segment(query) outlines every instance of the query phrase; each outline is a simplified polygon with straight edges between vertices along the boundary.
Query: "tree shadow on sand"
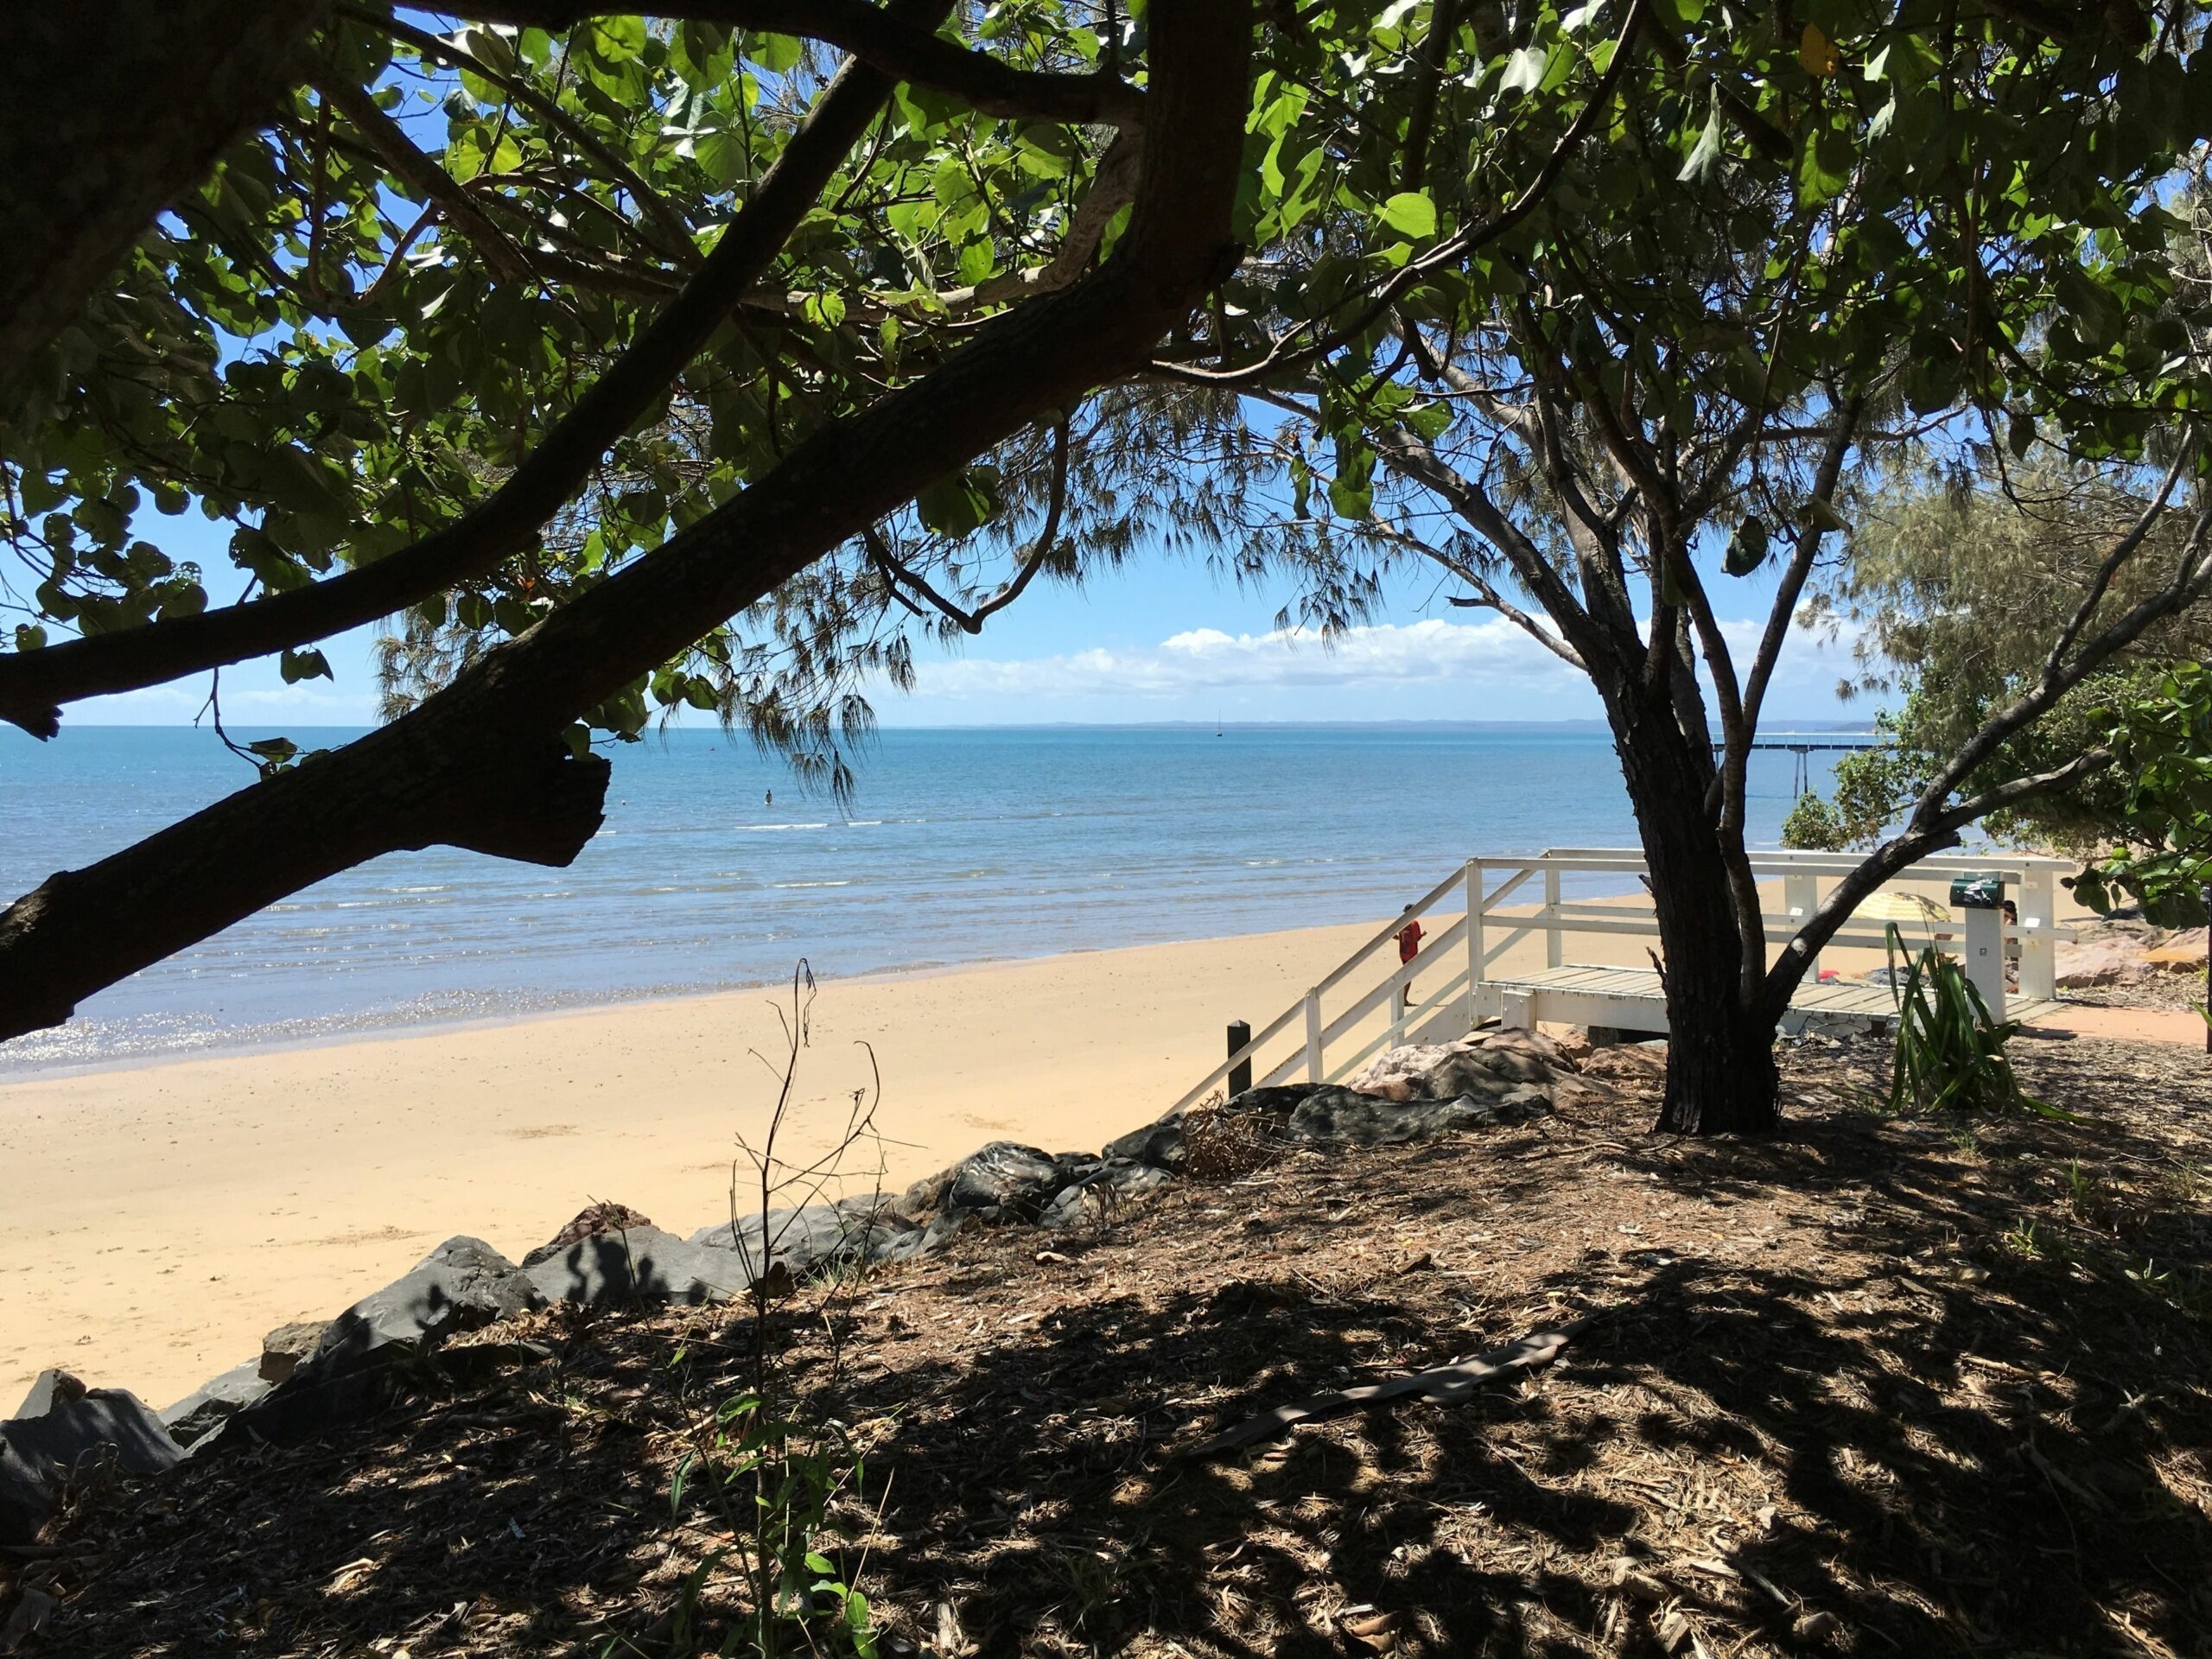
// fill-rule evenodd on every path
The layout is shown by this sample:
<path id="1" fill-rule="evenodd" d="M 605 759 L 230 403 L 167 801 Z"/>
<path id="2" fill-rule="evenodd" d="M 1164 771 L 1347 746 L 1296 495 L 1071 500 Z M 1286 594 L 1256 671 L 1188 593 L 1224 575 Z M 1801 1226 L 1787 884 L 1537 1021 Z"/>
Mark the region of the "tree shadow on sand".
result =
<path id="1" fill-rule="evenodd" d="M 1197 1186 L 1051 1247 L 1020 1229 L 960 1239 L 950 1257 L 880 1281 L 839 1324 L 802 1295 L 778 1323 L 819 1408 L 854 1427 L 880 1509 L 859 1568 L 901 1652 L 1262 1656 L 2210 1652 L 2212 1355 L 2186 1272 L 2209 1257 L 2201 1198 L 2175 1186 L 2177 1110 L 2152 1091 L 2086 1132 L 2009 1124 L 1965 1135 L 1830 1105 L 1767 1143 L 1684 1143 L 1641 1135 L 1642 1102 L 1584 1107 L 1523 1132 L 1356 1154 L 1299 1154 L 1240 1186 Z M 556 1358 L 472 1390 L 427 1372 L 402 1410 L 308 1450 L 261 1449 L 125 1490 L 86 1493 L 58 1535 L 66 1595 L 44 1650 L 73 1655 L 531 1654 L 669 1653 L 667 1610 L 721 1535 L 710 1501 L 670 1502 L 670 1476 L 702 1417 L 744 1372 L 751 1326 L 726 1309 L 614 1318 L 537 1315 L 485 1335 L 544 1342 Z M 1217 1430 L 1296 1397 L 1432 1364 L 1583 1314 L 1593 1319 L 1558 1364 L 1446 1406 L 1415 1400 L 1313 1427 L 1216 1462 L 1184 1455 Z M 711 1646 L 730 1607 L 711 1586 L 700 1609 Z M 1808 1084 L 1840 1100 L 1866 1079 L 1845 1069 Z"/>

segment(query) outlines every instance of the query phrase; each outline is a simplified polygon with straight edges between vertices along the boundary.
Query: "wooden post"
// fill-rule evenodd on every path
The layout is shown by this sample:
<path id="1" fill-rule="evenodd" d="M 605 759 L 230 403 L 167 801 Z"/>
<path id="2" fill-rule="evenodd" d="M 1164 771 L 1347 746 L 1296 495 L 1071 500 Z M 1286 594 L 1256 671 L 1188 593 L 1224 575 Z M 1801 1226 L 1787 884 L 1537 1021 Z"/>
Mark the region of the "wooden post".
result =
<path id="1" fill-rule="evenodd" d="M 2024 999 L 2052 1000 L 2056 995 L 2055 963 L 2053 873 L 2050 869 L 2031 868 L 2023 871 L 2018 898 L 2019 954 L 2018 988 Z"/>
<path id="2" fill-rule="evenodd" d="M 1563 936 L 1558 925 L 1560 898 L 1560 874 L 1555 868 L 1547 868 L 1544 872 L 1545 917 L 1551 925 L 1544 931 L 1547 968 L 1557 969 L 1563 964 Z"/>
<path id="3" fill-rule="evenodd" d="M 1319 991 L 1315 989 L 1308 992 L 1304 1001 L 1307 1071 L 1309 1081 L 1317 1084 L 1324 1082 L 1323 1027 Z"/>
<path id="4" fill-rule="evenodd" d="M 1465 883 L 1466 899 L 1466 946 L 1468 957 L 1467 1027 L 1471 1033 L 1482 1017 L 1480 988 L 1484 971 L 1484 872 L 1480 861 L 1470 859 L 1465 868 Z"/>
<path id="5" fill-rule="evenodd" d="M 2005 1017 L 2006 991 L 2005 983 L 2002 915 L 2000 910 L 1966 907 L 1962 909 L 1961 965 L 1967 976 L 1979 991 L 1993 1020 L 2001 1023 Z"/>
<path id="6" fill-rule="evenodd" d="M 1232 1098 L 1251 1090 L 1253 1075 L 1250 1057 L 1247 1056 L 1231 1067 L 1227 1081 L 1227 1094 Z M 1236 1020 L 1227 1026 L 1227 1058 L 1234 1058 L 1251 1043 L 1251 1027 L 1248 1021 Z"/>
<path id="7" fill-rule="evenodd" d="M 2204 1007 L 2208 1013 L 2207 1022 L 2206 1049 L 2207 1054 L 2212 1054 L 2212 932 L 2209 932 L 2207 948 L 2207 1001 Z M 2212 882 L 2201 887 L 2200 897 L 2209 916 L 2212 918 Z"/>
<path id="8" fill-rule="evenodd" d="M 1790 874 L 1784 876 L 1784 909 L 1789 918 L 1793 935 L 1808 921 L 1817 907 L 1817 882 L 1815 877 L 1808 874 Z M 1804 983 L 1816 987 L 1819 982 L 1819 959 L 1817 952 L 1808 964 Z"/>
<path id="9" fill-rule="evenodd" d="M 1396 1047 L 1404 1044 L 1408 996 L 1415 963 L 1402 963 L 1397 974 L 1393 976 L 1394 993 L 1390 1004 L 1389 1047 Z"/>

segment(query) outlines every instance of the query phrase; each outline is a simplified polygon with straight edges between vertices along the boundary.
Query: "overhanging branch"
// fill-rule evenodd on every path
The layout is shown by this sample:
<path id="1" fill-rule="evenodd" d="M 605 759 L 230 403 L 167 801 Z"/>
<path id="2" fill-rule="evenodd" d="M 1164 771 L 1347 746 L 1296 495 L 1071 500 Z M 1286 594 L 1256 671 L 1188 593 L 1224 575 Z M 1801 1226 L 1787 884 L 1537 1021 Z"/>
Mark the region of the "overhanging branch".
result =
<path id="1" fill-rule="evenodd" d="M 1179 0 L 1152 13 L 1153 99 L 1177 143 L 1150 146 L 1129 230 L 1107 263 L 1072 288 L 995 317 L 928 377 L 807 436 L 766 477 L 526 632 L 490 652 L 411 713 L 341 747 L 247 788 L 92 868 L 60 875 L 0 915 L 0 1039 L 58 1021 L 83 997 L 319 879 L 383 852 L 462 833 L 453 804 L 480 797 L 489 772 L 553 750 L 567 726 L 941 477 L 1050 410 L 1069 407 L 1103 382 L 1138 372 L 1159 340 L 1234 264 L 1230 221 L 1241 164 L 1253 17 L 1246 0 Z"/>
<path id="2" fill-rule="evenodd" d="M 385 557 L 314 584 L 238 605 L 0 657 L 0 716 L 42 738 L 58 731 L 60 706 L 87 697 L 160 684 L 196 672 L 312 642 L 376 620 L 491 569 L 527 547 L 588 477 L 607 448 L 663 397 L 746 292 L 756 284 L 890 94 L 889 78 L 864 66 L 849 64 L 833 80 L 705 262 L 653 321 L 537 445 L 496 493 L 454 523 Z M 924 19 L 944 16 L 950 0 L 906 0 L 903 12 Z"/>
<path id="3" fill-rule="evenodd" d="M 916 26 L 861 0 L 667 0 L 652 7 L 652 16 L 814 39 L 851 54 L 899 80 L 946 92 L 983 114 L 1082 124 L 1138 125 L 1142 124 L 1146 95 L 1108 71 L 1078 75 L 1025 70 Z M 565 31 L 594 16 L 614 15 L 618 8 L 575 0 L 462 0 L 441 10 L 449 16 Z"/>

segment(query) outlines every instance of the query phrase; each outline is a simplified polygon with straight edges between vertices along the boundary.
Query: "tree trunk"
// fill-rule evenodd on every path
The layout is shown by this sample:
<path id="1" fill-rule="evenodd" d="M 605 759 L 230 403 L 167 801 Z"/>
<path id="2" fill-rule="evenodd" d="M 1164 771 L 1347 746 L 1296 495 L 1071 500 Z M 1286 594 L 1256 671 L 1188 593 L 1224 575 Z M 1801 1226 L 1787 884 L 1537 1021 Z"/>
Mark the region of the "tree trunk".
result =
<path id="1" fill-rule="evenodd" d="M 73 320 L 166 206 L 207 175 L 219 151 L 236 136 L 271 112 L 299 67 L 301 51 L 328 8 L 323 3 L 273 6 L 254 0 L 82 0 L 78 4 L 9 6 L 0 22 L 0 407 L 11 401 L 40 352 Z"/>
<path id="2" fill-rule="evenodd" d="M 1649 868 L 1660 938 L 1669 1043 L 1663 1108 L 1656 1128 L 1672 1133 L 1769 1132 L 1779 1126 L 1778 1075 L 1773 1052 L 1775 1020 L 1761 1010 L 1760 985 L 1744 985 L 1742 938 L 1732 902 L 1729 873 L 1707 796 L 1713 762 L 1679 731 L 1669 711 L 1654 702 L 1630 709 L 1609 697 L 1620 756 Z"/>

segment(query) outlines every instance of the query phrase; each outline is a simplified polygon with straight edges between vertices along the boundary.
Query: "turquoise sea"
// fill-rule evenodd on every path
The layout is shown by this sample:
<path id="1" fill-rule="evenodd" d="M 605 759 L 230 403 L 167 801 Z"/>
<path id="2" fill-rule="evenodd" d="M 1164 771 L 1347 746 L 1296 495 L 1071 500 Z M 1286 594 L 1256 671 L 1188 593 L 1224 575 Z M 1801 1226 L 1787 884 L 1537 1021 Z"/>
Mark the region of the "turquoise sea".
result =
<path id="1" fill-rule="evenodd" d="M 90 1000 L 67 1027 L 0 1045 L 0 1073 L 156 1057 L 229 1046 L 282 1043 L 774 982 L 803 954 L 822 975 L 842 976 L 1384 918 L 1474 852 L 1535 851 L 1548 845 L 1634 844 L 1634 829 L 1608 735 L 1597 729 L 1487 728 L 1230 728 L 890 729 L 858 758 L 858 794 L 849 812 L 801 791 L 782 764 L 717 731 L 679 730 L 617 751 L 606 828 L 569 869 L 550 871 L 442 849 L 389 856 L 323 883 Z M 79 726 L 50 745 L 0 734 L 0 904 L 60 868 L 92 862 L 252 779 L 208 731 Z M 1771 846 L 1791 800 L 1792 756 L 1762 753 L 1752 776 L 1752 838 Z M 291 731 L 310 747 L 345 741 L 351 731 Z"/>

